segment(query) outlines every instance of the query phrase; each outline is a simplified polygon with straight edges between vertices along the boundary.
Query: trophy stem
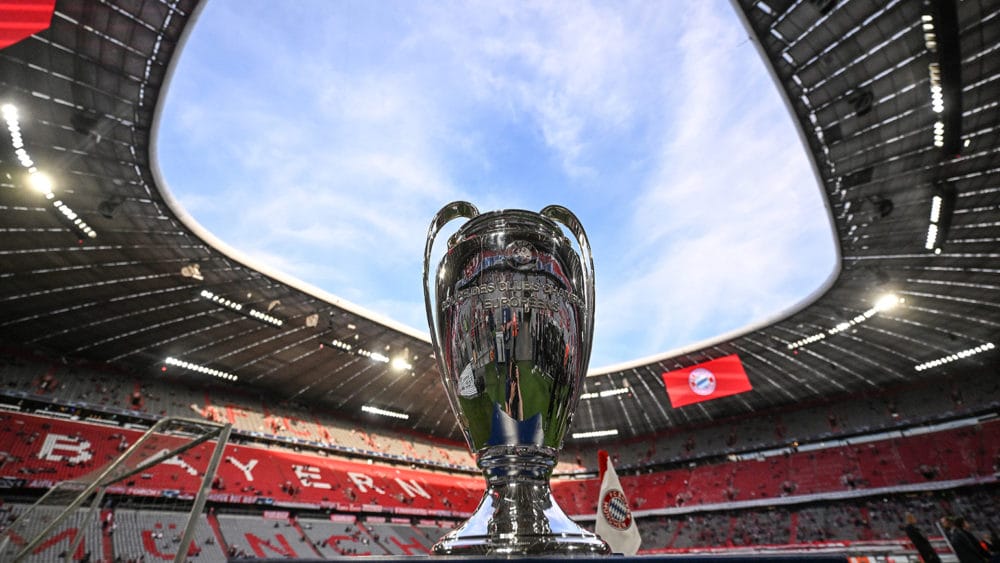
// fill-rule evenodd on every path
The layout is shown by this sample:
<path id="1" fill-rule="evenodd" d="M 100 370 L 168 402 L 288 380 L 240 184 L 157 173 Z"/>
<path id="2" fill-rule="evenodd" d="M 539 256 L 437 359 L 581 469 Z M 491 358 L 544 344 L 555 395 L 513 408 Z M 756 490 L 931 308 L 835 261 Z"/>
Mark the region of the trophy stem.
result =
<path id="1" fill-rule="evenodd" d="M 527 555 L 550 554 L 600 555 L 611 553 L 607 544 L 594 534 L 580 527 L 567 516 L 557 504 L 551 493 L 549 478 L 556 461 L 554 448 L 528 446 L 499 446 L 482 449 L 477 462 L 487 478 L 487 489 L 473 516 L 462 525 L 446 535 L 434 546 L 433 553 L 439 555 Z"/>

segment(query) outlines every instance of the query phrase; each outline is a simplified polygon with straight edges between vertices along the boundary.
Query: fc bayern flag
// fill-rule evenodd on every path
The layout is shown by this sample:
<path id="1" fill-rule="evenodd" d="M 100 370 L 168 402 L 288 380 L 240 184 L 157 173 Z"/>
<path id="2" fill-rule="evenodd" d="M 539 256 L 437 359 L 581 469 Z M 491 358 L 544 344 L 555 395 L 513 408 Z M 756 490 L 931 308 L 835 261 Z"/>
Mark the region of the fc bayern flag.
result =
<path id="1" fill-rule="evenodd" d="M 55 0 L 1 0 L 0 5 L 0 49 L 5 48 L 50 27 L 55 5 Z"/>
<path id="2" fill-rule="evenodd" d="M 663 373 L 663 378 L 671 403 L 674 408 L 736 394 L 752 390 L 752 386 L 737 354 L 727 356 L 685 368 Z"/>
<path id="3" fill-rule="evenodd" d="M 600 493 L 598 501 L 595 531 L 609 546 L 613 553 L 620 553 L 631 556 L 636 554 L 641 544 L 641 537 L 618 477 L 606 451 L 600 449 L 599 454 L 600 480 L 601 484 Z"/>

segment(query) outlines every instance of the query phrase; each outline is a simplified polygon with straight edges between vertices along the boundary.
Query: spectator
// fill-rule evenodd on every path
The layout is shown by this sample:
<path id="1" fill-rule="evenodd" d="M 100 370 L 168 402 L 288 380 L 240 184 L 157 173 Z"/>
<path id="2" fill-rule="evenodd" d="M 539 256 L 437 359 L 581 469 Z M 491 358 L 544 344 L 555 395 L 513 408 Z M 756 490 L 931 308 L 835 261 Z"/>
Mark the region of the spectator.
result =
<path id="1" fill-rule="evenodd" d="M 989 554 L 978 539 L 972 533 L 968 528 L 968 522 L 961 516 L 953 518 L 953 525 L 951 529 L 948 533 L 948 537 L 955 554 L 961 563 L 985 563 L 989 561 Z"/>
<path id="2" fill-rule="evenodd" d="M 940 563 L 940 558 L 934 550 L 927 538 L 916 525 L 916 518 L 913 514 L 909 512 L 905 514 L 905 522 L 904 531 L 919 553 L 921 558 L 924 563 Z"/>

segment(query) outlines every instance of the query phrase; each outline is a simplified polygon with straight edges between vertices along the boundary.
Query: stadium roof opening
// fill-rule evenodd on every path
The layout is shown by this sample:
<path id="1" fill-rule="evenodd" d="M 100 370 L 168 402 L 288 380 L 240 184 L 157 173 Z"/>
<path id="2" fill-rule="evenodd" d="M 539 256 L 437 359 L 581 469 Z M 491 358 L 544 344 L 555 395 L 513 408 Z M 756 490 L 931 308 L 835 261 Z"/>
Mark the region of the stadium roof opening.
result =
<path id="1" fill-rule="evenodd" d="M 397 5 L 374 15 L 362 4 L 315 2 L 276 12 L 268 3 L 223 1 L 207 4 L 184 48 L 172 78 L 159 131 L 158 154 L 170 191 L 195 220 L 254 264 L 279 271 L 424 333 L 426 329 L 419 279 L 424 234 L 435 211 L 448 200 L 465 199 L 484 209 L 513 208 L 539 209 L 551 203 L 564 204 L 580 216 L 594 245 L 598 289 L 597 328 L 592 368 L 636 360 L 771 320 L 824 288 L 839 267 L 829 213 L 788 109 L 729 3 L 721 0 L 687 5 L 679 15 L 675 5 L 527 6 L 513 14 L 503 6 Z"/>

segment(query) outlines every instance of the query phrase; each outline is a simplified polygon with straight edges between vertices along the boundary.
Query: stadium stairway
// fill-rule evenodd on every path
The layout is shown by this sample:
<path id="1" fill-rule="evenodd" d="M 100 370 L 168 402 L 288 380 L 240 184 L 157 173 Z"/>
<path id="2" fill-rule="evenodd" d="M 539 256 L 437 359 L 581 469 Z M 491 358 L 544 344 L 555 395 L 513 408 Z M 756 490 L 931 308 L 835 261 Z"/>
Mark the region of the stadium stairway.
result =
<path id="1" fill-rule="evenodd" d="M 100 513 L 100 518 L 102 533 L 102 550 L 104 559 L 109 560 L 113 560 L 113 549 L 114 515 L 112 510 L 108 509 L 102 509 Z"/>
<path id="2" fill-rule="evenodd" d="M 322 557 L 321 553 L 312 540 L 307 536 L 296 518 L 290 518 L 289 521 L 290 526 L 297 532 L 303 544 L 308 547 L 311 552 L 310 556 L 314 555 L 318 557 Z"/>
<path id="3" fill-rule="evenodd" d="M 215 514 L 214 510 L 209 510 L 206 519 L 214 538 L 225 554 L 229 552 L 229 546 L 224 537 L 220 528 L 218 520 Z"/>

